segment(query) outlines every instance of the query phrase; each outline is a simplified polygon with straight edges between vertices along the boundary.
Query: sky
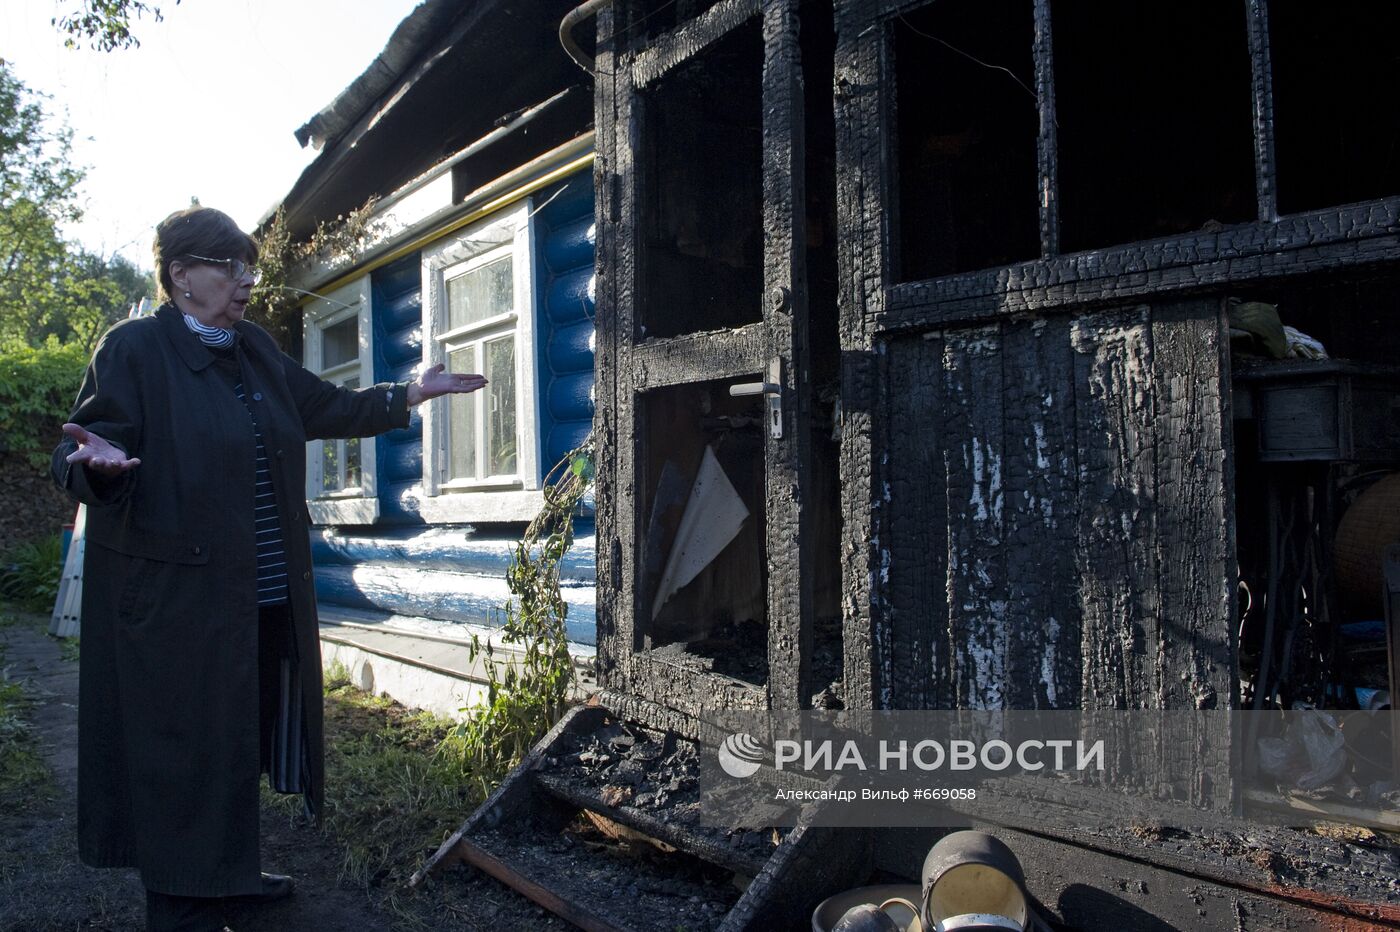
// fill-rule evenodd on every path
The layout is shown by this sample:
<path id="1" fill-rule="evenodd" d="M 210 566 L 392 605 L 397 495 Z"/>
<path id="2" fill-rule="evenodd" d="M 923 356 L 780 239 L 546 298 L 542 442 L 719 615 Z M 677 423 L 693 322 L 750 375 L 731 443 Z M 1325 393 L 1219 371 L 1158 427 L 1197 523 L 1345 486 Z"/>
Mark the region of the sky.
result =
<path id="1" fill-rule="evenodd" d="M 80 0 L 0 0 L 0 55 L 28 88 L 51 95 L 45 109 L 65 118 L 74 131 L 74 160 L 88 169 L 83 189 L 84 219 L 64 231 L 92 251 L 108 257 L 117 252 L 148 270 L 154 226 L 161 218 L 197 197 L 202 205 L 223 209 L 248 231 L 290 188 L 317 151 L 299 146 L 292 132 L 325 106 L 372 62 L 401 20 L 416 6 L 418 0 L 180 0 L 146 0 L 165 14 L 162 23 L 145 16 L 133 28 L 141 47 L 108 53 L 63 48 L 64 37 L 49 20 L 80 8 Z"/>

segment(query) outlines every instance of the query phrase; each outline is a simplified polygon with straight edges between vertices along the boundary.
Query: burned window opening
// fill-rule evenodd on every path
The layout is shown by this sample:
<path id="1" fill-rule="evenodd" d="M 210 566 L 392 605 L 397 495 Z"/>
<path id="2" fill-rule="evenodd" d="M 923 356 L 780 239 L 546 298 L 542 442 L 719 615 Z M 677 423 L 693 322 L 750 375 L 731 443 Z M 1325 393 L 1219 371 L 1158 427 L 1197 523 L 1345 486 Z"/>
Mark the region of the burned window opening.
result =
<path id="1" fill-rule="evenodd" d="M 642 399 L 643 438 L 639 461 L 644 464 L 639 563 L 642 569 L 638 601 L 640 648 L 701 657 L 708 669 L 754 685 L 766 684 L 768 673 L 767 577 L 764 454 L 766 413 L 760 396 L 730 397 L 728 387 L 751 379 L 686 384 L 648 392 Z M 676 554 L 687 551 L 698 573 L 663 601 L 657 599 L 667 575 L 679 582 L 687 569 Z M 696 487 L 709 451 L 725 481 L 711 479 Z M 734 520 L 740 525 L 730 539 L 717 527 Z M 686 510 L 698 509 L 695 521 L 686 522 Z M 680 540 L 684 524 L 690 524 L 691 534 Z M 708 552 L 703 544 L 708 536 L 714 540 Z"/>
<path id="2" fill-rule="evenodd" d="M 943 0 L 893 20 L 897 100 L 897 281 L 913 281 L 1033 259 L 1040 255 L 1037 146 L 1039 120 L 1033 60 L 1034 19 L 1031 6 L 1013 0 Z"/>
<path id="3" fill-rule="evenodd" d="M 1269 5 L 1275 147 L 1279 212 L 1286 214 L 1400 194 L 1400 125 L 1390 116 L 1400 110 L 1400 86 L 1395 77 L 1400 67 L 1400 52 L 1393 41 L 1378 42 L 1375 38 L 1400 34 L 1400 7 L 1387 3 L 1335 5 L 1277 1 Z"/>
<path id="4" fill-rule="evenodd" d="M 638 339 L 671 337 L 687 333 L 732 328 L 761 320 L 763 283 L 762 88 L 763 44 L 760 21 L 753 17 L 712 46 L 664 75 L 642 98 L 644 130 L 641 267 L 643 290 L 637 312 Z"/>
<path id="5" fill-rule="evenodd" d="M 1251 75 L 1244 5 L 1201 0 L 1175 4 L 1128 4 L 1095 0 L 1052 3 L 1061 250 L 1071 252 L 1189 232 L 1215 225 L 1254 220 L 1257 206 L 1251 111 Z"/>

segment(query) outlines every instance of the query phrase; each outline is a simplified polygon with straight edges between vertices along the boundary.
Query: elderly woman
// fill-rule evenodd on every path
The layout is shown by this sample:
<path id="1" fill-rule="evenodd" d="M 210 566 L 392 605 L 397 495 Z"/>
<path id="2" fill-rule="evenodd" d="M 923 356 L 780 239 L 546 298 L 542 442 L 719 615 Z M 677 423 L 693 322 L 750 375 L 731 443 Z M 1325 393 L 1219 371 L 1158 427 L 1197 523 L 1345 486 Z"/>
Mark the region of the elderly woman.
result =
<path id="1" fill-rule="evenodd" d="M 220 897 L 275 899 L 291 892 L 291 879 L 261 872 L 258 839 L 260 773 L 280 792 L 303 794 L 309 812 L 320 814 L 323 797 L 321 666 L 304 487 L 306 440 L 371 436 L 409 423 L 409 407 L 445 393 L 476 391 L 485 379 L 430 368 L 415 382 L 348 390 L 319 379 L 282 353 L 265 330 L 244 319 L 258 246 L 217 210 L 195 207 L 172 214 L 158 225 L 153 256 L 165 302 L 151 317 L 120 322 L 105 333 L 94 354 L 52 465 L 56 482 L 88 507 L 79 721 L 79 856 L 92 867 L 138 867 L 147 892 L 149 930 L 198 930 L 222 927 Z"/>

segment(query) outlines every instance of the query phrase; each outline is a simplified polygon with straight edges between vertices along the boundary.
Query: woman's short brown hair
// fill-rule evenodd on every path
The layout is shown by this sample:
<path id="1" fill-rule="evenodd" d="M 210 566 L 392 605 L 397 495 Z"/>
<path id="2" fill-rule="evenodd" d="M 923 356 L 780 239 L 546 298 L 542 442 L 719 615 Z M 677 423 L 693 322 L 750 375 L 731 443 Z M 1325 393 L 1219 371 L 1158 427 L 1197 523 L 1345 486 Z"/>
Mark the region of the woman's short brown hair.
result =
<path id="1" fill-rule="evenodd" d="M 157 225 L 153 251 L 161 300 L 170 301 L 174 290 L 169 269 L 170 262 L 184 258 L 202 256 L 211 259 L 237 258 L 249 263 L 256 262 L 259 252 L 257 244 L 251 236 L 243 232 L 229 216 L 216 209 L 198 206 L 192 206 L 170 214 Z"/>

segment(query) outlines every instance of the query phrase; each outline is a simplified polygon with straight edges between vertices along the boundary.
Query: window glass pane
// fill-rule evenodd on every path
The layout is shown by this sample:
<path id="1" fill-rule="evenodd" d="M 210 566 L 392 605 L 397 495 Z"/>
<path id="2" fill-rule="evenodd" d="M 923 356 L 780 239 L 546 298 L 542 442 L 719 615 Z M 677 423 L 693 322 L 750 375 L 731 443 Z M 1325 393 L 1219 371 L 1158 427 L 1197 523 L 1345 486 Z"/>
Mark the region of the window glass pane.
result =
<path id="1" fill-rule="evenodd" d="M 357 488 L 361 486 L 361 471 L 360 438 L 353 438 L 344 441 L 345 447 L 345 459 L 346 469 L 345 488 Z"/>
<path id="2" fill-rule="evenodd" d="M 327 369 L 358 359 L 358 316 L 351 316 L 322 330 L 322 368 Z"/>
<path id="3" fill-rule="evenodd" d="M 447 280 L 448 328 L 454 329 L 508 312 L 513 308 L 513 263 L 510 255 L 504 257 Z"/>
<path id="4" fill-rule="evenodd" d="M 468 394 L 454 394 L 449 397 L 448 441 L 449 459 L 449 479 L 476 478 L 475 413 L 478 393 Z M 475 346 L 469 346 L 448 353 L 448 371 L 455 373 L 470 373 L 475 371 Z"/>
<path id="5" fill-rule="evenodd" d="M 333 492 L 341 488 L 340 481 L 340 443 L 333 440 L 327 440 L 322 443 L 322 491 L 327 492 Z"/>
<path id="6" fill-rule="evenodd" d="M 489 380 L 486 389 L 486 434 L 488 475 L 512 475 L 517 469 L 514 346 L 514 336 L 509 336 L 485 343 L 486 370 L 483 374 Z"/>

